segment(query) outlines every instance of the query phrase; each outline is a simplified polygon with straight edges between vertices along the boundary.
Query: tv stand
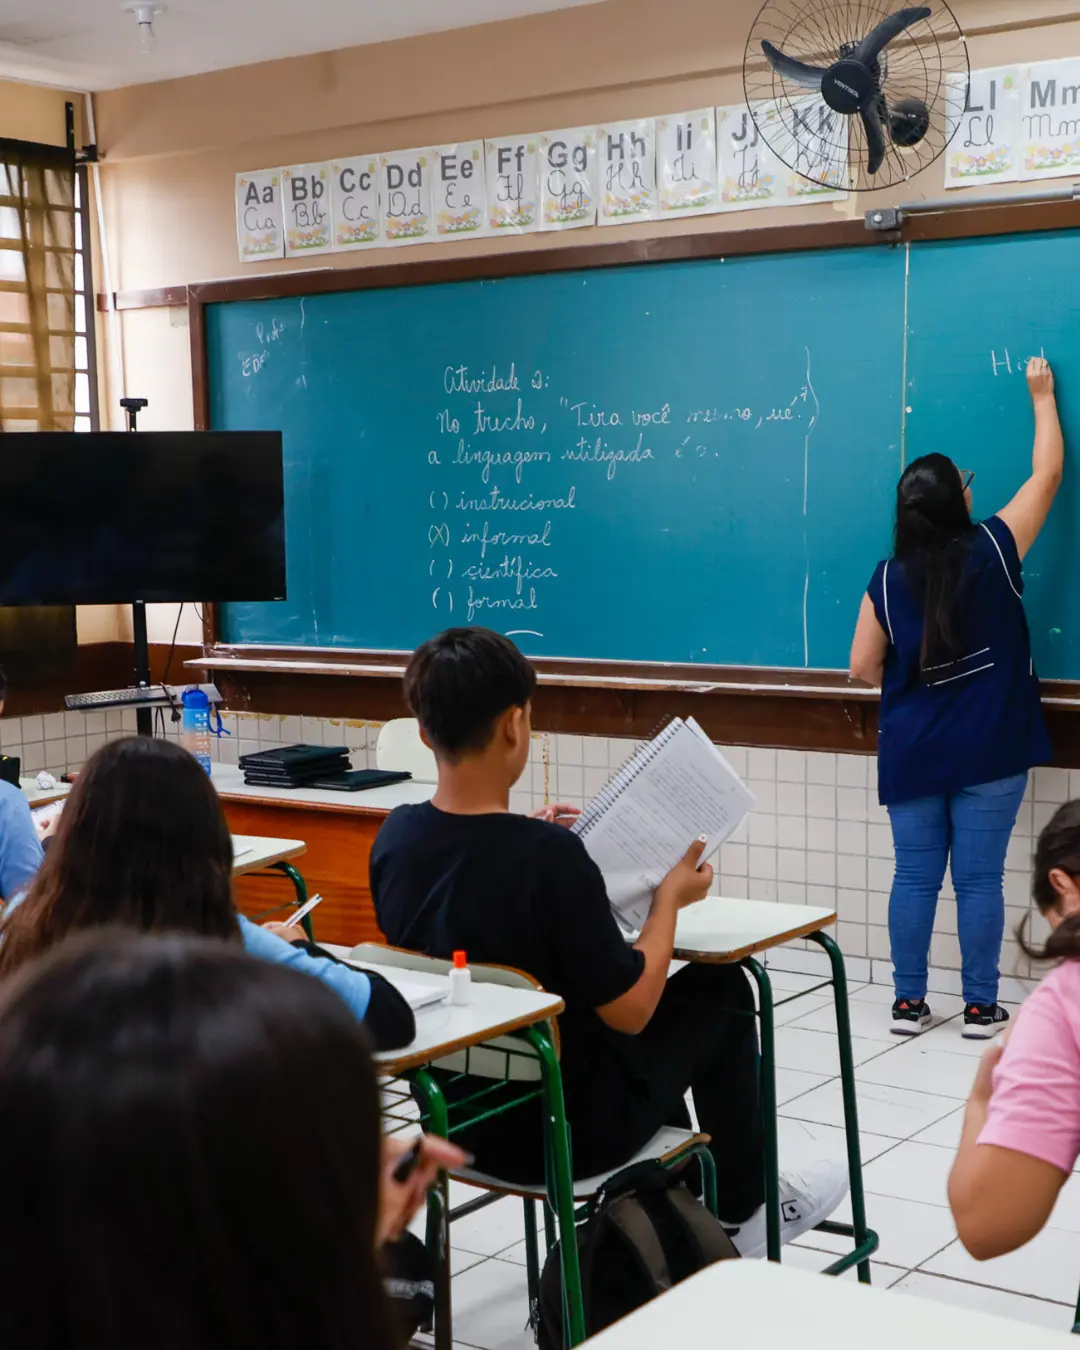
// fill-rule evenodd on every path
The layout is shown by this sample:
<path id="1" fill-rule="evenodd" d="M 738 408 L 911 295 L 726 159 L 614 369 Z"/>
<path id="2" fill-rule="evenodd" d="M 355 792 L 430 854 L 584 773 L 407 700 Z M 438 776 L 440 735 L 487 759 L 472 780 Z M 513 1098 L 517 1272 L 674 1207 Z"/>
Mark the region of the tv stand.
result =
<path id="1" fill-rule="evenodd" d="M 134 657 L 135 655 L 134 678 L 135 686 L 140 689 L 149 689 L 151 681 L 150 658 L 148 638 L 146 604 L 140 600 L 132 603 Z M 138 706 L 136 710 L 137 730 L 139 735 L 153 736 L 153 709 L 148 706 Z"/>

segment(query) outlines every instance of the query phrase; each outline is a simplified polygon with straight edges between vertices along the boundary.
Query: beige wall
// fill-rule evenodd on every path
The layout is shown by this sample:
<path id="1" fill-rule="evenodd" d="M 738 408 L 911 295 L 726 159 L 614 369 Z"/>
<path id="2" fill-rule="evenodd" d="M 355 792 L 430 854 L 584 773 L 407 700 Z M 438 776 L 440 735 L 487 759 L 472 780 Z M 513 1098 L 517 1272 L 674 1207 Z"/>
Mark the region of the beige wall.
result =
<path id="1" fill-rule="evenodd" d="M 138 290 L 258 272 L 238 263 L 232 188 L 235 172 L 350 154 L 576 125 L 738 101 L 745 38 L 760 0 L 611 0 L 585 8 L 111 92 L 95 99 L 107 225 L 118 290 Z M 953 0 L 976 67 L 1080 53 L 1080 11 L 1066 0 Z M 184 316 L 176 311 L 125 312 L 122 323 L 126 393 L 150 398 L 146 427 L 190 427 L 190 364 Z M 782 211 L 756 211 L 675 223 L 435 245 L 394 251 L 395 263 L 488 252 L 545 249 L 679 232 L 714 232 L 858 214 L 887 196 Z M 890 197 L 895 201 L 942 195 L 942 170 L 939 166 Z M 325 266 L 376 266 L 388 260 L 386 249 L 325 257 Z M 284 261 L 264 266 L 267 271 L 302 270 L 306 263 Z M 183 637 L 197 641 L 195 629 L 183 626 Z"/>

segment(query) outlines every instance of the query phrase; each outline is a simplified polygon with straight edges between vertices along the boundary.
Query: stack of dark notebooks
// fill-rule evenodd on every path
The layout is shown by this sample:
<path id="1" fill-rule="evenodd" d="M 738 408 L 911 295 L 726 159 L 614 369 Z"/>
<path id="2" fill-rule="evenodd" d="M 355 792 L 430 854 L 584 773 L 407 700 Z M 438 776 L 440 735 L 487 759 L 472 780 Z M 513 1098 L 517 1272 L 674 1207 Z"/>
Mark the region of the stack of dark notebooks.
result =
<path id="1" fill-rule="evenodd" d="M 347 772 L 352 768 L 346 747 L 313 746 L 300 744 L 267 750 L 241 757 L 239 763 L 244 772 L 244 784 L 263 787 L 292 788 L 310 786 L 321 780 Z"/>

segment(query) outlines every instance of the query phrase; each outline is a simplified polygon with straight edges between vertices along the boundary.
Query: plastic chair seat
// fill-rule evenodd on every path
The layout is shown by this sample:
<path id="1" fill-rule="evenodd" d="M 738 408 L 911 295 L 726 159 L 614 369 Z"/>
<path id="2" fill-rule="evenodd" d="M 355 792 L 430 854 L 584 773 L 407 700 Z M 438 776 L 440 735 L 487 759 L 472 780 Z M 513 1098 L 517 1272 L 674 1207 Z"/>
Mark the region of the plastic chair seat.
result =
<path id="1" fill-rule="evenodd" d="M 574 1181 L 574 1201 L 585 1201 L 595 1197 L 611 1177 L 638 1163 L 656 1161 L 666 1164 L 683 1153 L 709 1143 L 710 1136 L 673 1127 L 664 1127 L 640 1150 L 630 1159 L 619 1167 L 595 1176 Z M 464 1169 L 452 1173 L 455 1180 L 488 1190 L 525 1199 L 545 1200 L 548 1190 L 542 1182 L 534 1185 L 509 1183 L 474 1169 Z"/>

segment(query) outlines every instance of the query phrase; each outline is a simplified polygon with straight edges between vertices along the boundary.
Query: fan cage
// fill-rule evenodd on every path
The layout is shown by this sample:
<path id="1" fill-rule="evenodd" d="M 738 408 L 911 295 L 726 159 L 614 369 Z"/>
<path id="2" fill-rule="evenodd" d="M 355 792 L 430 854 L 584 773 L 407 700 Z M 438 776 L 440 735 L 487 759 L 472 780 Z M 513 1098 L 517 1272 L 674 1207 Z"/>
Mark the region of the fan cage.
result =
<path id="1" fill-rule="evenodd" d="M 829 109 L 820 95 L 776 73 L 762 52 L 762 41 L 769 41 L 786 55 L 814 66 L 828 67 L 853 50 L 884 19 L 909 5 L 898 0 L 771 0 L 760 10 L 749 36 L 744 64 L 744 88 L 747 105 L 763 142 L 779 161 L 812 184 L 840 190 L 865 191 L 889 188 L 915 177 L 943 155 L 958 129 L 969 99 L 970 65 L 966 40 L 950 7 L 939 0 L 928 0 L 934 12 L 891 41 L 880 59 L 883 93 L 890 108 L 905 99 L 920 99 L 930 111 L 930 127 L 923 141 L 910 149 L 896 145 L 886 131 L 887 150 L 884 162 L 875 176 L 868 172 L 869 149 L 861 117 L 847 117 Z"/>

